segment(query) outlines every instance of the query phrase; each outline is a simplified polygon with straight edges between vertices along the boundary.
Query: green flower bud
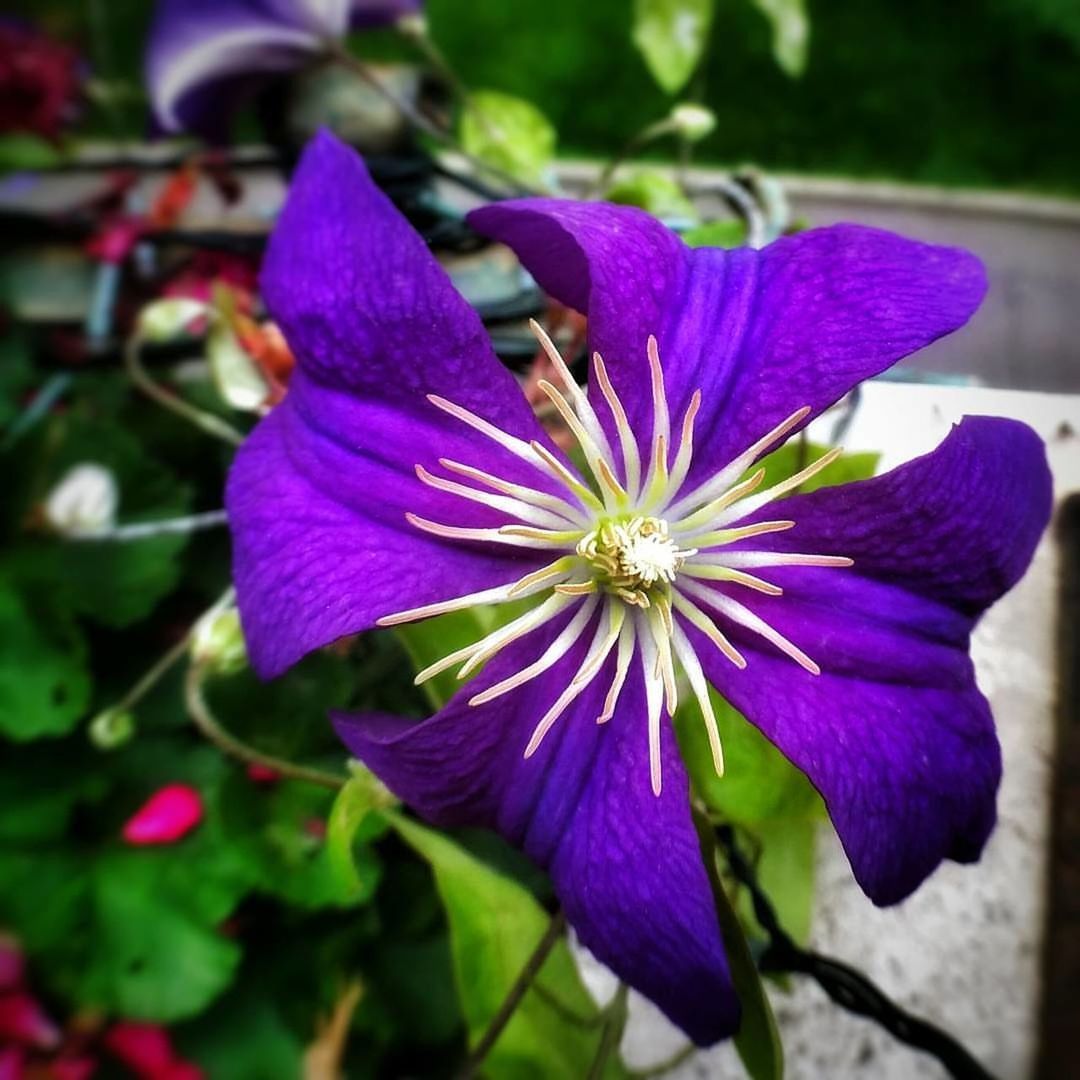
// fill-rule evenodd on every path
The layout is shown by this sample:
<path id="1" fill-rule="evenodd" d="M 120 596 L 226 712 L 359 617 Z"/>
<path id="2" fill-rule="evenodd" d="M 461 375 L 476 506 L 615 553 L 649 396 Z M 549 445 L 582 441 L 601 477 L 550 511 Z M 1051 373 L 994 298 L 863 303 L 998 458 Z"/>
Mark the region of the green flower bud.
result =
<path id="1" fill-rule="evenodd" d="M 117 749 L 127 743 L 134 735 L 136 730 L 135 719 L 132 713 L 128 710 L 114 707 L 104 710 L 96 715 L 90 722 L 88 732 L 91 743 L 98 749 L 107 751 Z"/>
<path id="2" fill-rule="evenodd" d="M 692 142 L 698 141 L 709 135 L 716 128 L 717 122 L 715 114 L 708 108 L 697 104 L 683 103 L 674 107 L 670 115 L 671 122 L 683 137 Z"/>

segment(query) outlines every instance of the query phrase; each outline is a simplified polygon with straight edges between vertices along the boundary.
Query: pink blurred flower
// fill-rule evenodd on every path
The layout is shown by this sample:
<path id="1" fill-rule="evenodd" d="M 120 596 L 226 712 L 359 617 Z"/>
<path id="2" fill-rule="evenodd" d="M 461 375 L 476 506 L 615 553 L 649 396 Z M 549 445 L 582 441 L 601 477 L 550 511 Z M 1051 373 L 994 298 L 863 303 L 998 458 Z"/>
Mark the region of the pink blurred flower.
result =
<path id="1" fill-rule="evenodd" d="M 160 789 L 128 820 L 123 829 L 123 838 L 131 845 L 149 845 L 174 843 L 184 837 L 201 821 L 203 814 L 203 804 L 199 792 L 193 787 L 182 784 L 171 784 Z"/>
<path id="2" fill-rule="evenodd" d="M 106 1034 L 103 1041 L 106 1048 L 142 1080 L 202 1080 L 204 1074 L 197 1066 L 177 1056 L 168 1033 L 164 1028 L 153 1024 L 122 1021 L 113 1025 Z"/>
<path id="3" fill-rule="evenodd" d="M 23 990 L 15 990 L 0 995 L 0 1042 L 8 1041 L 40 1049 L 49 1049 L 58 1045 L 61 1037 L 60 1030 L 44 1011 L 33 996 Z"/>
<path id="4" fill-rule="evenodd" d="M 245 770 L 248 777 L 252 782 L 260 784 L 268 784 L 273 783 L 279 780 L 280 776 L 278 772 L 268 766 L 256 763 L 250 763 Z"/>

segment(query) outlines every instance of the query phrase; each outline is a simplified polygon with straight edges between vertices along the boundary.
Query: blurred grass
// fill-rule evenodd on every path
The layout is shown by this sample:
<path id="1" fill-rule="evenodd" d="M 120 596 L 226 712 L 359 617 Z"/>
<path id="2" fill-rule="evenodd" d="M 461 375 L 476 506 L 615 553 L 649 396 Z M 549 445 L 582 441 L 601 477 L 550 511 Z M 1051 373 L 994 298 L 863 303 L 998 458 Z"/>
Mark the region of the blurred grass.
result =
<path id="1" fill-rule="evenodd" d="M 710 56 L 696 89 L 719 117 L 718 131 L 701 146 L 700 159 L 733 163 L 751 162 L 770 168 L 959 185 L 1012 187 L 1061 192 L 1080 192 L 1080 140 L 1076 139 L 1076 108 L 1080 98 L 1080 3 L 1063 0 L 809 0 L 812 34 L 809 68 L 801 80 L 790 80 L 773 65 L 765 20 L 744 0 L 719 0 Z M 563 152 L 598 156 L 615 149 L 642 126 L 667 110 L 629 39 L 629 0 L 516 0 L 428 0 L 434 35 L 470 85 L 507 91 L 534 100 L 558 126 Z M 97 0 L 109 21 L 108 46 L 117 74 L 135 78 L 150 0 Z M 59 0 L 16 0 L 14 8 L 79 41 L 93 59 L 88 4 Z"/>

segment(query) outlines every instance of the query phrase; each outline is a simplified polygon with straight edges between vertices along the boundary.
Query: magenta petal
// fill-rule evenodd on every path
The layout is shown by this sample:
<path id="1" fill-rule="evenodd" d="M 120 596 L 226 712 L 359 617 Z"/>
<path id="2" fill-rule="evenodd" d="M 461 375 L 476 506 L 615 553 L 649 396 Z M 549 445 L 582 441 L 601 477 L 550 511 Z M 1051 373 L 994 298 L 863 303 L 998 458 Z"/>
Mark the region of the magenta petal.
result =
<path id="1" fill-rule="evenodd" d="M 893 903 L 907 896 L 945 857 L 967 862 L 978 857 L 993 826 L 1001 758 L 989 708 L 976 685 L 967 646 L 975 619 L 1021 577 L 1046 524 L 1051 506 L 1050 476 L 1041 442 L 1027 426 L 1007 420 L 968 418 L 934 452 L 878 478 L 787 499 L 770 507 L 773 516 L 797 521 L 794 530 L 749 541 L 754 548 L 845 555 L 856 560 L 852 569 L 765 568 L 757 572 L 784 589 L 783 597 L 736 596 L 807 653 L 823 670 L 814 677 L 749 632 L 725 624 L 749 660 L 745 671 L 736 671 L 700 638 L 695 638 L 715 686 L 806 774 L 822 794 L 860 884 L 875 903 Z"/>
<path id="2" fill-rule="evenodd" d="M 739 1010 L 731 984 L 717 920 L 690 815 L 687 777 L 668 724 L 663 736 L 664 793 L 656 798 L 650 788 L 644 690 L 639 671 L 631 674 L 614 718 L 602 727 L 595 722 L 612 675 L 613 660 L 554 727 L 532 759 L 521 756 L 535 725 L 575 672 L 584 652 L 580 645 L 546 675 L 486 705 L 469 707 L 467 698 L 535 658 L 551 635 L 535 634 L 514 655 L 497 658 L 442 711 L 419 725 L 384 715 L 337 716 L 334 722 L 347 747 L 408 804 L 436 824 L 492 826 L 550 872 L 557 893 L 581 941 L 622 979 L 651 998 L 700 1045 L 714 1042 L 737 1029 Z"/>
<path id="3" fill-rule="evenodd" d="M 201 822 L 203 815 L 203 805 L 201 796 L 197 789 L 185 784 L 171 784 L 163 787 L 153 794 L 125 824 L 122 833 L 124 839 L 128 844 L 140 846 L 176 843 L 191 831 Z"/>
<path id="4" fill-rule="evenodd" d="M 669 398 L 676 417 L 683 412 L 695 388 L 704 395 L 697 431 L 708 433 L 695 457 L 690 482 L 723 465 L 796 410 L 809 405 L 814 416 L 858 384 L 965 323 L 981 301 L 986 285 L 982 264 L 968 252 L 914 242 L 880 230 L 851 225 L 822 228 L 780 240 L 762 250 L 689 249 L 651 216 L 631 208 L 530 198 L 475 210 L 469 220 L 481 232 L 510 245 L 546 290 L 589 317 L 590 345 L 604 356 L 639 438 L 651 432 L 651 403 L 646 362 L 647 336 L 656 335 Z"/>

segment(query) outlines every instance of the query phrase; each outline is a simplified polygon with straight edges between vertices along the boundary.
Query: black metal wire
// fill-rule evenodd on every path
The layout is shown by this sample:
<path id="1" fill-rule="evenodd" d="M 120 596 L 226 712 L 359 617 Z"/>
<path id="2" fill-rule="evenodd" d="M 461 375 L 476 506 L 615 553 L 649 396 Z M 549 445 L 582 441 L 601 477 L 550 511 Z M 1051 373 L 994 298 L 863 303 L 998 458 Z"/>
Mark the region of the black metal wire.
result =
<path id="1" fill-rule="evenodd" d="M 846 964 L 799 947 L 781 926 L 771 903 L 758 883 L 752 866 L 739 849 L 734 830 L 730 825 L 718 825 L 715 832 L 733 875 L 749 891 L 756 919 L 769 938 L 769 943 L 757 961 L 763 974 L 796 973 L 812 977 L 834 1002 L 846 1010 L 873 1020 L 899 1041 L 934 1056 L 956 1080 L 994 1080 L 993 1076 L 954 1038 L 930 1023 L 908 1013 L 897 1005 L 863 974 Z"/>

